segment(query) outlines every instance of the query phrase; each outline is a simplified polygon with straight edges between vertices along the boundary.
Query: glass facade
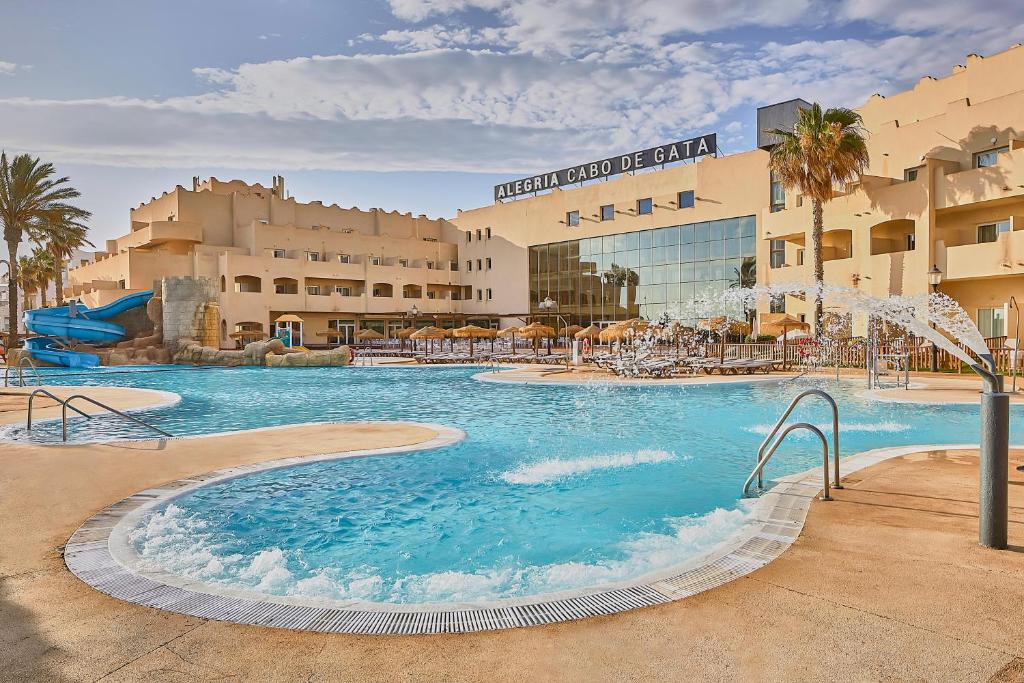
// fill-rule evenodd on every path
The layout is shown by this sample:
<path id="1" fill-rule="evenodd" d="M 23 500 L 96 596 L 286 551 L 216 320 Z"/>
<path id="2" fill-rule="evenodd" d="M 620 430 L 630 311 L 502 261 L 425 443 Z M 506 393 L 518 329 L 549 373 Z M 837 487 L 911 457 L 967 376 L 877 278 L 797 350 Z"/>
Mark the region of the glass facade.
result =
<path id="1" fill-rule="evenodd" d="M 653 319 L 699 296 L 712 296 L 742 282 L 744 286 L 752 285 L 755 250 L 755 216 L 738 217 L 533 246 L 529 248 L 529 265 L 531 313 L 542 316 L 546 313 L 537 306 L 548 296 L 558 303 L 557 312 L 573 322 L 584 325 L 641 317 Z"/>

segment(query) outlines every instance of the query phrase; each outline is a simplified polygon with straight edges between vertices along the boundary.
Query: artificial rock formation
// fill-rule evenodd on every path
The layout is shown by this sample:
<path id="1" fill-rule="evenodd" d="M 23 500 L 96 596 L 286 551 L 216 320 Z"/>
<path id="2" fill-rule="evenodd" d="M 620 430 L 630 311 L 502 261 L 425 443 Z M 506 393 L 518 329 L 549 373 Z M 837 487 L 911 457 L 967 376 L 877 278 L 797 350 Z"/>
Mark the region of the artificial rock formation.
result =
<path id="1" fill-rule="evenodd" d="M 337 366 L 348 365 L 351 359 L 351 355 L 347 346 L 327 351 L 288 351 L 280 339 L 275 338 L 268 340 L 251 342 L 242 350 L 226 350 L 205 346 L 193 340 L 179 342 L 179 348 L 173 359 L 175 363 L 185 364 L 229 366 L 307 367 L 316 366 Z"/>

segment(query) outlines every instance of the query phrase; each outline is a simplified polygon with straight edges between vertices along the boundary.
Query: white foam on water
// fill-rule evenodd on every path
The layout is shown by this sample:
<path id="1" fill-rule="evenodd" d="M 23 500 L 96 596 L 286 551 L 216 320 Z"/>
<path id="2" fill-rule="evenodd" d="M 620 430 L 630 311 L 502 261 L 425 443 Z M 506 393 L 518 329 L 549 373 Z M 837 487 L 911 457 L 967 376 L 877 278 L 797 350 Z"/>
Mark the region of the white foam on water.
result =
<path id="1" fill-rule="evenodd" d="M 741 501 L 737 510 L 716 509 L 704 515 L 668 519 L 671 529 L 668 533 L 643 532 L 614 546 L 616 558 L 593 563 L 568 562 L 534 566 L 519 566 L 511 558 L 508 565 L 480 569 L 472 572 L 448 571 L 385 578 L 377 567 L 363 566 L 354 568 L 322 567 L 303 570 L 304 563 L 277 547 L 264 548 L 249 556 L 220 554 L 203 521 L 173 505 L 153 515 L 130 535 L 146 567 L 222 585 L 252 588 L 267 595 L 401 603 L 444 602 L 479 602 L 577 589 L 622 581 L 678 565 L 717 546 L 743 527 L 753 513 L 750 501 Z"/>
<path id="2" fill-rule="evenodd" d="M 662 450 L 641 449 L 636 451 L 607 455 L 589 456 L 572 459 L 551 458 L 537 462 L 524 464 L 514 469 L 502 473 L 499 477 L 507 483 L 517 485 L 530 485 L 545 484 L 594 471 L 629 467 L 642 464 L 659 463 L 675 459 L 675 454 Z"/>
<path id="3" fill-rule="evenodd" d="M 850 423 L 840 422 L 840 432 L 848 432 L 895 433 L 910 430 L 912 425 L 891 421 L 878 421 L 880 422 Z M 745 427 L 745 431 L 764 436 L 772 430 L 775 424 L 759 424 Z M 832 429 L 832 422 L 814 425 L 823 432 L 830 433 Z M 793 437 L 808 437 L 809 433 L 805 432 L 793 433 Z"/>

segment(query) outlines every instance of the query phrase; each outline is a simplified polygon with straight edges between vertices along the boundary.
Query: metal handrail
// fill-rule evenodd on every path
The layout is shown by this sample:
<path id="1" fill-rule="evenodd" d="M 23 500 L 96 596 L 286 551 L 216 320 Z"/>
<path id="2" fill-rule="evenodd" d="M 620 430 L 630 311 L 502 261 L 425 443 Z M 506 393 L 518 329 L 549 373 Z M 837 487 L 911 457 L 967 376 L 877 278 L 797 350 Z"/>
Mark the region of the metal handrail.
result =
<path id="1" fill-rule="evenodd" d="M 823 454 L 823 494 L 820 500 L 829 501 L 833 500 L 830 494 L 828 444 L 826 437 L 818 427 L 808 423 L 801 422 L 792 424 L 785 429 L 767 453 L 764 458 L 760 460 L 745 482 L 742 495 L 747 496 L 751 485 L 755 477 L 759 478 L 765 465 L 788 434 L 798 429 L 805 429 L 818 436 L 822 444 Z M 835 473 L 837 483 L 839 475 L 837 466 Z"/>
<path id="2" fill-rule="evenodd" d="M 167 437 L 173 438 L 173 435 L 155 426 L 87 396 L 79 394 L 74 394 L 63 401 L 62 414 L 62 441 L 67 442 L 67 410 L 71 401 L 78 399 L 82 399 L 119 416 L 151 429 Z"/>
<path id="3" fill-rule="evenodd" d="M 32 415 L 34 398 L 38 395 L 43 395 L 50 398 L 62 405 L 66 402 L 47 390 L 43 389 L 37 389 L 29 394 L 28 403 L 27 414 L 26 431 L 31 431 L 32 427 Z M 87 418 L 92 418 L 90 415 L 76 408 L 72 408 L 76 412 Z"/>
<path id="4" fill-rule="evenodd" d="M 4 387 L 10 386 L 9 382 L 9 378 L 11 370 L 17 370 L 19 386 L 27 386 L 24 377 L 24 369 L 27 364 L 32 370 L 35 376 L 37 386 L 41 386 L 42 382 L 38 370 L 30 356 L 26 355 L 19 357 L 18 365 L 12 367 L 9 365 L 5 368 L 4 379 Z"/>
<path id="5" fill-rule="evenodd" d="M 807 396 L 816 395 L 826 400 L 831 405 L 833 416 L 833 443 L 835 478 L 833 488 L 843 489 L 839 479 L 839 419 L 837 403 L 831 395 L 821 389 L 808 389 L 797 395 L 791 402 L 786 410 L 760 445 L 757 455 L 757 461 L 761 462 L 768 446 L 799 402 Z M 758 487 L 763 490 L 763 478 L 760 474 L 760 466 L 757 470 L 758 474 Z"/>

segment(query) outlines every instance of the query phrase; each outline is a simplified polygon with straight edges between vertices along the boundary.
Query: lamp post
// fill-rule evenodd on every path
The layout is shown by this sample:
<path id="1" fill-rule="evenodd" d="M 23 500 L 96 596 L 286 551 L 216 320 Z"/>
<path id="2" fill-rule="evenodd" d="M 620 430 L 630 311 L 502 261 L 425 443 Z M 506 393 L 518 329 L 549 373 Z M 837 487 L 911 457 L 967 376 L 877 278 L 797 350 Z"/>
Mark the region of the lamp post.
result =
<path id="1" fill-rule="evenodd" d="M 929 283 L 933 294 L 937 293 L 943 277 L 943 273 L 934 263 L 933 266 L 928 272 Z M 930 368 L 931 372 L 938 372 L 938 351 L 937 346 L 933 341 L 931 352 L 931 359 Z M 936 328 L 935 322 L 930 322 L 932 329 Z"/>
<path id="2" fill-rule="evenodd" d="M 1011 353 L 1012 367 L 1012 392 L 1016 394 L 1017 362 L 1017 358 L 1019 347 L 1019 334 L 1020 316 L 1019 307 L 1014 296 L 1010 296 L 1009 307 L 1014 309 L 1016 314 L 1015 325 L 1015 334 Z"/>
<path id="3" fill-rule="evenodd" d="M 415 303 L 407 313 L 403 315 L 403 318 L 411 317 L 412 321 L 412 325 L 415 329 L 416 320 L 420 312 Z M 404 338 L 402 338 L 402 350 L 404 350 Z M 415 350 L 415 340 L 413 340 L 413 350 Z"/>
<path id="4" fill-rule="evenodd" d="M 538 307 L 542 310 L 552 312 L 562 324 L 564 328 L 568 328 L 568 324 L 565 318 L 553 310 L 559 305 L 549 297 L 545 297 L 545 299 L 539 303 Z M 558 336 L 556 328 L 556 337 Z M 550 346 L 549 348 L 549 354 L 550 352 Z"/>

